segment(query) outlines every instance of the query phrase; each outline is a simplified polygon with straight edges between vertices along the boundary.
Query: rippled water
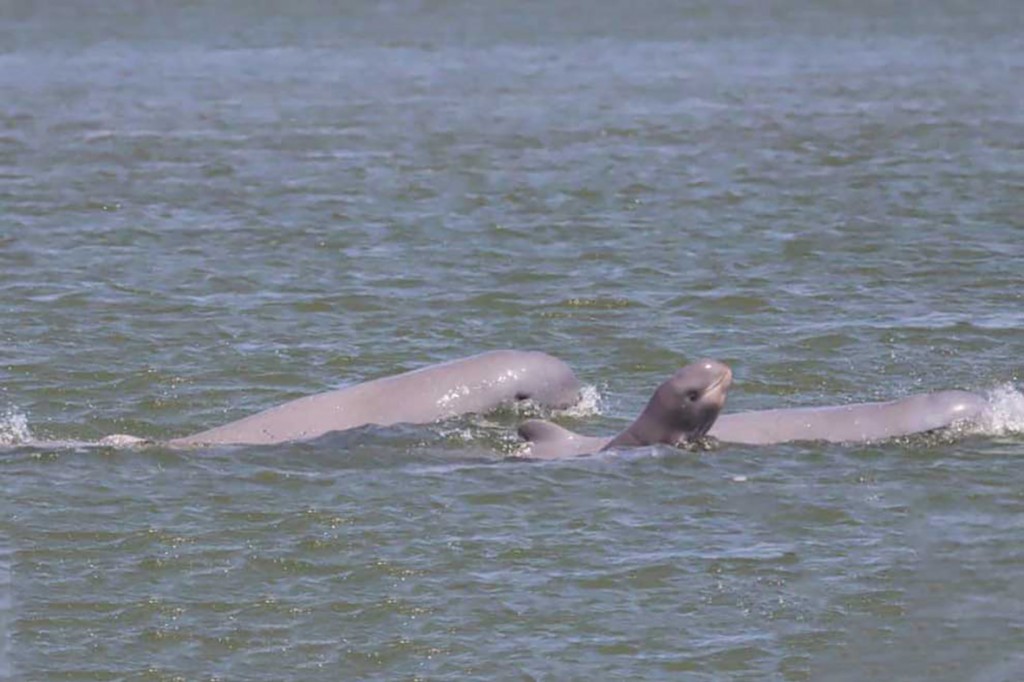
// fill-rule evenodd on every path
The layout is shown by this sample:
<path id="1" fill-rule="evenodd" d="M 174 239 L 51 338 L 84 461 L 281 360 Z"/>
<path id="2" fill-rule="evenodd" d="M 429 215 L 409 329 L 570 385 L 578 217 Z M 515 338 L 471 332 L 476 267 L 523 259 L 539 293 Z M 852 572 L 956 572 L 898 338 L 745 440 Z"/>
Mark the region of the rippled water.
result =
<path id="1" fill-rule="evenodd" d="M 786 2 L 597 7 L 581 3 L 370 3 L 340 9 L 300 0 L 284 7 L 234 2 L 168 8 L 17 3 L 0 13 L 0 457 L 0 678 L 33 680 L 182 679 L 882 679 L 1015 680 L 1024 675 L 1024 492 L 1021 377 L 1024 346 L 1024 17 L 1019 2 L 930 3 L 925 7 Z M 659 449 L 541 464 L 503 461 L 522 415 L 510 409 L 429 427 L 365 428 L 304 444 L 191 452 L 43 446 L 32 440 L 92 441 L 117 431 L 158 439 L 190 433 L 311 392 L 503 346 L 541 349 L 567 360 L 600 397 L 562 423 L 595 434 L 621 429 L 670 370 L 701 355 L 725 359 L 736 371 L 729 410 L 882 399 L 930 389 L 965 388 L 989 393 L 999 418 L 981 432 L 862 446 L 800 445 L 684 452 Z"/>

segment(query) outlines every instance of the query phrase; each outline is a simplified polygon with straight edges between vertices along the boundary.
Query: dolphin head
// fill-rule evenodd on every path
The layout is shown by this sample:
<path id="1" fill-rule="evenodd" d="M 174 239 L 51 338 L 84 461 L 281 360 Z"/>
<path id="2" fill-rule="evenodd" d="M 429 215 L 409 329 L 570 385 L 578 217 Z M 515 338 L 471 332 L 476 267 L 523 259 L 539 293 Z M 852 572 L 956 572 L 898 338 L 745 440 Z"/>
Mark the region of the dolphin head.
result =
<path id="1" fill-rule="evenodd" d="M 515 396 L 515 400 L 530 400 L 540 405 L 547 407 L 560 409 L 570 407 L 579 401 L 581 384 L 569 366 L 560 360 L 543 352 L 531 351 L 522 354 L 525 359 L 521 362 L 521 372 L 517 375 L 518 381 Z"/>
<path id="2" fill-rule="evenodd" d="M 727 392 L 732 380 L 732 370 L 724 363 L 711 359 L 701 359 L 678 370 L 657 388 L 645 412 L 666 431 L 658 440 L 674 444 L 698 440 L 708 432 L 725 404 Z"/>

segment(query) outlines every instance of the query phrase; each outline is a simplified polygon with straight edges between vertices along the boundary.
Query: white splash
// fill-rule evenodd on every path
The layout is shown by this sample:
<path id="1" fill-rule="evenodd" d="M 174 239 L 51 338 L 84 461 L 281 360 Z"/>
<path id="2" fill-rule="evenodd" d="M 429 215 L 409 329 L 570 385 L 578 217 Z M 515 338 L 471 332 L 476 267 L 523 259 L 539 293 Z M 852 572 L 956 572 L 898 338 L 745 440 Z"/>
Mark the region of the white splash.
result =
<path id="1" fill-rule="evenodd" d="M 584 385 L 580 391 L 580 396 L 575 404 L 563 410 L 559 410 L 559 414 L 571 417 L 587 417 L 601 414 L 603 406 L 603 399 L 597 387 L 593 385 Z"/>
<path id="2" fill-rule="evenodd" d="M 112 434 L 101 438 L 98 442 L 99 445 L 115 448 L 130 448 L 147 445 L 152 445 L 154 441 L 144 438 L 134 436 L 127 434 Z"/>
<path id="3" fill-rule="evenodd" d="M 13 445 L 22 444 L 33 440 L 32 435 L 28 427 L 28 421 L 26 415 L 12 407 L 8 407 L 4 412 L 0 413 L 0 445 Z"/>
<path id="4" fill-rule="evenodd" d="M 986 435 L 1024 434 L 1024 394 L 1012 384 L 1006 383 L 989 391 L 986 397 L 989 403 L 986 413 L 977 425 L 980 432 Z"/>
<path id="5" fill-rule="evenodd" d="M 465 427 L 460 427 L 450 428 L 440 427 L 436 429 L 439 436 L 445 439 L 455 440 L 464 443 L 471 443 L 475 441 L 476 435 L 472 429 Z"/>

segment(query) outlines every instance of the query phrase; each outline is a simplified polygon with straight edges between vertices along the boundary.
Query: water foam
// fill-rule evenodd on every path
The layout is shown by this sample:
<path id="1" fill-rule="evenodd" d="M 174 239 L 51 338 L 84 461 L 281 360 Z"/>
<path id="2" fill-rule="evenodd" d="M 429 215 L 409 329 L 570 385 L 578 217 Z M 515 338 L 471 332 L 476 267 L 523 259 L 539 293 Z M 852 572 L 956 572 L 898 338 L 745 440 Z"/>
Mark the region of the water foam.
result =
<path id="1" fill-rule="evenodd" d="M 16 445 L 26 443 L 33 440 L 32 435 L 28 427 L 28 421 L 26 415 L 13 407 L 9 407 L 4 411 L 0 413 L 0 445 Z"/>
<path id="2" fill-rule="evenodd" d="M 603 399 L 597 387 L 589 384 L 583 386 L 580 391 L 580 396 L 576 403 L 566 409 L 558 411 L 558 414 L 570 417 L 587 417 L 601 414 L 603 405 Z"/>
<path id="3" fill-rule="evenodd" d="M 1024 394 L 1017 387 L 1010 383 L 1006 383 L 989 391 L 986 396 L 989 406 L 977 425 L 978 432 L 984 435 L 999 436 L 1013 434 L 1024 434 Z"/>

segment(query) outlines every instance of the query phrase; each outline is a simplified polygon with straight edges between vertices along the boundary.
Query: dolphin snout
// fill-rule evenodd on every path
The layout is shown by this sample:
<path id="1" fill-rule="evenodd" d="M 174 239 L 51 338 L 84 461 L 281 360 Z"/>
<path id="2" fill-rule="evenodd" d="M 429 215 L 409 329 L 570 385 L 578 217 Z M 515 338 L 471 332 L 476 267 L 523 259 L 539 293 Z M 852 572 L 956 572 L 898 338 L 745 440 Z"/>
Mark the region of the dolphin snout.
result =
<path id="1" fill-rule="evenodd" d="M 709 374 L 709 384 L 704 394 L 710 399 L 719 400 L 724 404 L 726 394 L 732 382 L 733 374 L 731 368 L 724 363 L 713 359 L 703 359 L 698 362 L 699 366 Z"/>

